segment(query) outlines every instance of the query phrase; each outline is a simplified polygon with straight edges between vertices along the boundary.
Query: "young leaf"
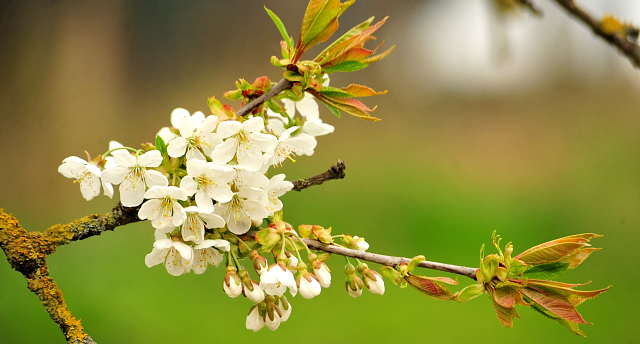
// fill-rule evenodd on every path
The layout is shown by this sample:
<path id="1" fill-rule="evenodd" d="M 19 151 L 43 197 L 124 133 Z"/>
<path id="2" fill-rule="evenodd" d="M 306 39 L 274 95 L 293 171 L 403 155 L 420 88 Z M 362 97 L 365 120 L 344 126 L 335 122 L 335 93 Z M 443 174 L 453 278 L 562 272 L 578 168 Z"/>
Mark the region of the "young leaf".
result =
<path id="1" fill-rule="evenodd" d="M 159 150 L 163 157 L 166 157 L 167 155 L 167 151 L 165 143 L 163 139 L 158 135 L 156 138 L 155 145 L 157 150 Z"/>
<path id="2" fill-rule="evenodd" d="M 307 44 L 313 40 L 319 33 L 323 31 L 330 22 L 337 17 L 340 12 L 340 0 L 311 0 L 308 5 L 303 20 L 298 44 L 305 48 L 308 48 Z"/>
<path id="3" fill-rule="evenodd" d="M 574 334 L 583 337 L 587 337 L 583 332 L 579 330 L 578 326 L 575 322 L 571 322 L 556 316 L 545 309 L 535 304 L 531 308 L 548 318 L 557 321 L 568 329 Z"/>
<path id="4" fill-rule="evenodd" d="M 358 61 L 349 60 L 351 61 L 345 61 L 330 67 L 324 68 L 323 67 L 323 71 L 327 73 L 340 72 L 351 72 L 360 70 L 365 68 L 369 65 Z"/>
<path id="5" fill-rule="evenodd" d="M 441 300 L 452 300 L 455 296 L 447 287 L 443 285 L 443 282 L 448 284 L 457 285 L 457 282 L 449 278 L 433 278 L 409 274 L 403 278 L 415 289 L 430 297 Z"/>
<path id="6" fill-rule="evenodd" d="M 568 263 L 552 263 L 534 266 L 525 271 L 522 275 L 523 278 L 535 279 L 546 280 L 552 280 L 562 275 L 569 268 L 570 264 Z"/>
<path id="7" fill-rule="evenodd" d="M 354 36 L 359 34 L 369 27 L 369 26 L 375 17 L 370 17 L 370 18 L 354 27 L 344 34 L 339 38 L 323 50 L 314 60 L 317 61 L 323 56 L 331 49 L 338 44 Z"/>
<path id="8" fill-rule="evenodd" d="M 293 43 L 290 36 L 288 34 L 286 29 L 284 25 L 281 21 L 279 17 L 265 6 L 266 7 L 264 7 L 268 14 L 271 18 L 281 34 L 289 49 L 293 49 Z"/>
<path id="9" fill-rule="evenodd" d="M 494 309 L 499 321 L 506 327 L 513 327 L 513 317 L 519 317 L 516 312 L 515 308 L 508 308 L 504 307 L 494 300 L 493 301 Z"/>
<path id="10" fill-rule="evenodd" d="M 483 294 L 486 290 L 484 284 L 474 284 L 466 287 L 455 295 L 457 301 L 462 303 L 468 301 L 477 297 Z"/>

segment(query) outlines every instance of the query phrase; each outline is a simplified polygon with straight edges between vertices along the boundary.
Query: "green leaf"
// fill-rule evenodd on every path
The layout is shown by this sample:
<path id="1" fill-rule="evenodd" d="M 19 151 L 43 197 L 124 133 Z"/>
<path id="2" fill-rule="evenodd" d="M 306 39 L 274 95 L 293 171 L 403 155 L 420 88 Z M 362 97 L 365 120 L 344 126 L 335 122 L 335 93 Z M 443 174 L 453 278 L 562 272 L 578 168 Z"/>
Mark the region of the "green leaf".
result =
<path id="1" fill-rule="evenodd" d="M 281 242 L 281 236 L 277 234 L 275 230 L 271 228 L 266 228 L 257 232 L 255 237 L 256 241 L 262 245 L 262 249 L 265 253 L 273 250 L 275 246 Z"/>
<path id="2" fill-rule="evenodd" d="M 387 266 L 383 266 L 381 269 L 382 274 L 390 280 L 396 285 L 401 284 L 401 273 L 391 267 Z"/>
<path id="3" fill-rule="evenodd" d="M 365 68 L 369 65 L 358 61 L 354 61 L 350 60 L 352 61 L 345 61 L 333 66 L 327 68 L 323 68 L 323 71 L 327 73 L 338 72 L 351 72 L 360 70 Z"/>
<path id="4" fill-rule="evenodd" d="M 333 114 L 340 118 L 341 116 L 339 110 L 326 103 L 323 103 Z"/>
<path id="5" fill-rule="evenodd" d="M 353 97 L 353 95 L 341 89 L 333 87 L 327 86 L 323 86 L 322 90 L 319 92 L 322 94 L 329 97 L 333 97 L 344 98 Z"/>
<path id="6" fill-rule="evenodd" d="M 533 279 L 548 280 L 552 280 L 560 276 L 566 272 L 570 265 L 569 263 L 550 263 L 548 264 L 538 265 L 530 268 L 523 273 L 522 276 L 524 278 Z"/>
<path id="7" fill-rule="evenodd" d="M 421 255 L 415 257 L 413 257 L 407 267 L 406 271 L 409 272 L 413 271 L 421 262 L 425 260 L 425 257 Z"/>
<path id="8" fill-rule="evenodd" d="M 483 294 L 486 290 L 483 284 L 474 284 L 466 287 L 462 290 L 460 292 L 456 293 L 456 299 L 457 301 L 462 303 L 468 301 L 477 297 Z"/>
<path id="9" fill-rule="evenodd" d="M 166 157 L 167 155 L 167 151 L 165 143 L 163 139 L 158 135 L 156 138 L 155 143 L 156 149 L 160 151 L 163 157 Z"/>
<path id="10" fill-rule="evenodd" d="M 293 49 L 293 43 L 290 36 L 289 36 L 285 27 L 279 17 L 265 6 L 266 7 L 264 7 L 268 14 L 271 18 L 281 34 L 289 49 Z"/>
<path id="11" fill-rule="evenodd" d="M 309 3 L 304 15 L 300 34 L 299 45 L 305 46 L 325 28 L 333 19 L 337 17 L 340 12 L 340 0 L 311 0 Z"/>

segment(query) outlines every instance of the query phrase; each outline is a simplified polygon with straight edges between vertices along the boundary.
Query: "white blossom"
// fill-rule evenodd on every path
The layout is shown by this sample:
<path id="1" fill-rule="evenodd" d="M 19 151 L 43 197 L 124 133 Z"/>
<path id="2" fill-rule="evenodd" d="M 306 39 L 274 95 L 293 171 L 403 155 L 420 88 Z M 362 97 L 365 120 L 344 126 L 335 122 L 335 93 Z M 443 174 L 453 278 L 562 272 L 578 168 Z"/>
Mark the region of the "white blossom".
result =
<path id="1" fill-rule="evenodd" d="M 174 130 L 178 129 L 183 119 L 187 118 L 191 118 L 196 125 L 197 126 L 205 120 L 205 116 L 202 112 L 198 111 L 191 116 L 188 110 L 181 108 L 177 108 L 172 111 L 171 116 L 171 123 Z M 178 136 L 168 127 L 163 127 L 156 135 L 161 137 L 165 143 L 167 143 Z"/>
<path id="2" fill-rule="evenodd" d="M 297 155 L 313 155 L 317 142 L 315 138 L 307 134 L 303 133 L 295 136 L 290 135 L 300 128 L 298 126 L 293 126 L 282 133 L 278 139 L 278 142 L 274 151 L 265 153 L 265 157 L 268 165 L 280 166 L 285 159 L 289 159 L 295 162 L 293 158 Z"/>
<path id="3" fill-rule="evenodd" d="M 198 125 L 193 119 L 188 117 L 183 119 L 180 124 L 180 135 L 170 141 L 167 146 L 167 152 L 170 157 L 180 157 L 184 156 L 186 150 L 186 160 L 189 161 L 195 159 L 205 160 L 203 153 L 208 156 L 210 155 L 216 145 L 223 143 L 217 134 L 213 133 L 216 128 L 218 121 L 217 116 L 209 116 Z"/>
<path id="4" fill-rule="evenodd" d="M 220 239 L 207 239 L 194 247 L 194 256 L 193 269 L 195 274 L 202 274 L 210 264 L 216 267 L 223 261 L 223 255 L 220 251 L 228 252 L 230 249 L 230 245 L 228 241 Z"/>
<path id="5" fill-rule="evenodd" d="M 154 242 L 152 252 L 146 255 L 145 262 L 148 267 L 151 267 L 164 262 L 166 269 L 171 275 L 178 276 L 187 273 L 191 270 L 191 266 L 193 258 L 193 252 L 191 247 L 185 244 L 175 237 L 171 239 L 159 239 Z"/>
<path id="6" fill-rule="evenodd" d="M 252 220 L 260 221 L 269 215 L 265 204 L 258 200 L 264 195 L 264 190 L 249 188 L 245 188 L 234 194 L 229 202 L 220 204 L 215 207 L 214 213 L 221 216 L 227 224 L 227 228 L 234 234 L 244 234 L 249 230 L 252 224 Z"/>
<path id="7" fill-rule="evenodd" d="M 211 164 L 207 164 L 204 160 L 197 159 L 193 159 L 187 162 L 187 169 L 188 175 L 182 178 L 179 186 L 186 191 L 187 195 L 191 196 L 195 194 L 195 200 L 201 212 L 210 213 L 214 210 L 213 200 L 223 203 L 231 201 L 233 194 L 228 183 L 235 177 L 235 172 L 233 168 L 220 166 L 215 167 Z"/>
<path id="8" fill-rule="evenodd" d="M 311 274 L 306 274 L 306 276 L 298 276 L 298 290 L 301 296 L 306 299 L 310 299 L 320 294 L 321 290 L 321 286 L 315 276 Z"/>
<path id="9" fill-rule="evenodd" d="M 213 229 L 216 228 L 222 228 L 225 224 L 224 220 L 219 215 L 203 213 L 197 206 L 191 206 L 184 209 L 187 217 L 181 227 L 182 237 L 184 241 L 190 241 L 196 244 L 202 243 L 204 239 L 205 227 Z"/>
<path id="10" fill-rule="evenodd" d="M 219 137 L 226 140 L 221 144 L 217 145 L 211 154 L 212 161 L 217 164 L 225 164 L 233 159 L 235 155 L 237 164 L 241 165 L 252 171 L 257 171 L 263 166 L 263 152 L 269 152 L 273 150 L 277 144 L 276 136 L 260 133 L 264 128 L 263 118 L 259 117 L 255 117 L 242 123 L 235 121 L 224 121 L 218 125 L 217 133 Z"/>
<path id="11" fill-rule="evenodd" d="M 106 182 L 114 184 L 119 184 L 121 203 L 127 207 L 135 207 L 142 203 L 146 189 L 155 186 L 167 186 L 168 182 L 167 178 L 159 172 L 154 170 L 148 170 L 147 167 L 158 167 L 162 162 L 162 154 L 157 150 L 152 150 L 137 157 L 130 154 L 120 154 L 114 155 L 114 162 L 116 166 L 106 169 L 102 173 L 102 179 Z"/>
<path id="12" fill-rule="evenodd" d="M 186 217 L 185 211 L 182 206 L 177 200 L 186 201 L 188 197 L 184 190 L 173 186 L 152 186 L 143 196 L 149 200 L 143 204 L 138 213 L 139 219 L 150 219 L 154 228 L 173 227 L 177 227 L 183 224 Z"/>
<path id="13" fill-rule="evenodd" d="M 100 194 L 101 185 L 104 190 L 104 194 L 111 198 L 113 195 L 113 188 L 111 184 L 101 179 L 102 171 L 96 166 L 78 157 L 72 156 L 63 160 L 62 164 L 58 167 L 58 172 L 68 178 L 73 178 L 75 179 L 74 183 L 79 183 L 81 192 L 84 198 L 88 201 Z"/>
<path id="14" fill-rule="evenodd" d="M 266 189 L 266 193 L 267 199 L 265 202 L 267 206 L 267 210 L 269 211 L 269 216 L 272 216 L 276 212 L 282 210 L 283 206 L 282 202 L 278 198 L 293 188 L 293 184 L 288 181 L 284 181 L 285 175 L 283 174 L 279 174 L 274 176 L 270 179 L 269 184 Z"/>
<path id="15" fill-rule="evenodd" d="M 292 296 L 297 295 L 297 287 L 295 279 L 292 273 L 287 268 L 280 264 L 274 264 L 270 266 L 268 271 L 260 275 L 260 285 L 267 295 L 273 295 L 282 296 L 288 287 Z"/>

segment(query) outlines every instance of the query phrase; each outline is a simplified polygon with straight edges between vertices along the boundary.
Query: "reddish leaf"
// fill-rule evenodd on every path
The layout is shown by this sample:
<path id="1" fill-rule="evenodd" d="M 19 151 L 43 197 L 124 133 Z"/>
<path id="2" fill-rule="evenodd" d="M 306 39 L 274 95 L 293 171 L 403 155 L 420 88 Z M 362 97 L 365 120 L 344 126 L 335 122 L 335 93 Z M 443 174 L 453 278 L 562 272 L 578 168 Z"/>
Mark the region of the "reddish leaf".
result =
<path id="1" fill-rule="evenodd" d="M 559 294 L 550 292 L 545 293 L 528 287 L 519 290 L 519 292 L 543 308 L 555 315 L 563 319 L 580 324 L 588 324 L 580 315 L 572 304 L 563 296 Z"/>
<path id="2" fill-rule="evenodd" d="M 349 86 L 340 88 L 344 91 L 350 94 L 355 97 L 362 97 L 387 94 L 385 93 L 387 93 L 386 89 L 385 91 L 377 92 L 370 88 L 366 86 L 354 84 L 350 84 Z"/>
<path id="3" fill-rule="evenodd" d="M 513 318 L 517 316 L 519 318 L 515 309 L 516 308 L 508 308 L 504 307 L 498 303 L 494 299 L 493 303 L 495 312 L 498 319 L 505 327 L 513 327 Z"/>
<path id="4" fill-rule="evenodd" d="M 421 276 L 414 275 L 410 273 L 403 278 L 415 289 L 428 296 L 441 300 L 450 300 L 454 298 L 454 296 L 448 288 L 444 286 L 441 282 L 452 284 L 456 284 L 458 283 L 450 279 L 444 278 L 433 278 Z"/>
<path id="5" fill-rule="evenodd" d="M 600 248 L 595 248 L 590 247 L 586 248 L 582 248 L 576 252 L 565 261 L 570 264 L 569 268 L 567 269 L 572 269 L 578 266 L 579 265 L 590 256 L 590 254 L 596 251 L 600 250 Z"/>

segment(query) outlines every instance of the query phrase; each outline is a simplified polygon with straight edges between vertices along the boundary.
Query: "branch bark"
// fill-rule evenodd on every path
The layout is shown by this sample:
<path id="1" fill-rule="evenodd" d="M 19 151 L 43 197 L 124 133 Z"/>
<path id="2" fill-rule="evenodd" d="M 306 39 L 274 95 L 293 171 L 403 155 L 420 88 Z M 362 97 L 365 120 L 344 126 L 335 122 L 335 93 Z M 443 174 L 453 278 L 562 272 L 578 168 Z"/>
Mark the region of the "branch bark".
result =
<path id="1" fill-rule="evenodd" d="M 272 88 L 266 93 L 245 105 L 240 110 L 236 112 L 236 115 L 240 117 L 246 115 L 250 113 L 256 109 L 261 105 L 270 99 L 274 97 L 280 93 L 288 89 L 292 88 L 293 82 L 283 78 Z"/>
<path id="2" fill-rule="evenodd" d="M 411 259 L 402 257 L 391 256 L 378 254 L 355 250 L 338 246 L 325 244 L 315 240 L 303 238 L 302 239 L 308 247 L 313 249 L 340 255 L 359 259 L 387 266 L 395 267 L 403 262 L 408 263 L 412 260 Z M 417 266 L 424 268 L 452 273 L 468 277 L 476 281 L 476 277 L 475 273 L 477 269 L 473 268 L 442 263 L 427 261 L 423 261 Z"/>
<path id="3" fill-rule="evenodd" d="M 626 37 L 623 37 L 615 33 L 604 31 L 600 21 L 595 19 L 581 8 L 572 0 L 554 0 L 558 5 L 565 9 L 568 14 L 576 18 L 589 27 L 593 32 L 595 34 L 617 48 L 621 53 L 627 57 L 634 67 L 640 69 L 640 46 Z"/>
<path id="4" fill-rule="evenodd" d="M 292 190 L 300 191 L 311 186 L 323 184 L 326 181 L 336 179 L 343 179 L 345 175 L 346 166 L 344 161 L 338 160 L 339 161 L 328 170 L 323 173 L 310 178 L 304 179 L 299 179 L 291 182 L 295 185 Z"/>

